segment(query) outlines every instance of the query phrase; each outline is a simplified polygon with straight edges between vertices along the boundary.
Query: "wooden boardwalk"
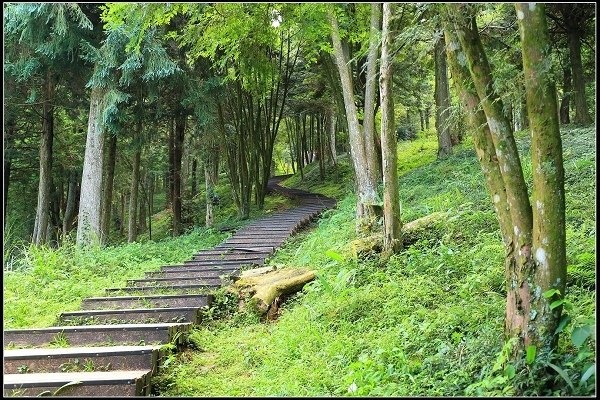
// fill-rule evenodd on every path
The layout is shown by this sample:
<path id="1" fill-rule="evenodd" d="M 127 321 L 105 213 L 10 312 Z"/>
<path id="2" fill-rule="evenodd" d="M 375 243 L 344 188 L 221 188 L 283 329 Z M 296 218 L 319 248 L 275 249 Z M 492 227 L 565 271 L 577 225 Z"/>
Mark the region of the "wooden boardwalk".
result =
<path id="1" fill-rule="evenodd" d="M 162 266 L 158 272 L 146 272 L 143 278 L 128 281 L 125 288 L 107 288 L 105 297 L 86 298 L 82 302 L 80 311 L 62 313 L 58 319 L 64 325 L 47 328 L 4 330 L 4 365 L 4 385 L 3 392 L 5 396 L 36 396 L 42 393 L 71 396 L 144 396 L 150 394 L 150 378 L 157 370 L 164 355 L 161 346 L 171 342 L 177 350 L 186 346 L 186 336 L 192 325 L 200 323 L 202 309 L 212 303 L 211 291 L 227 284 L 229 277 L 244 269 L 262 265 L 268 257 L 292 235 L 325 210 L 335 206 L 335 200 L 321 195 L 277 185 L 284 177 L 274 177 L 269 182 L 269 190 L 297 199 L 301 205 L 259 219 L 244 227 L 213 249 L 197 252 L 190 260 L 178 265 Z"/>

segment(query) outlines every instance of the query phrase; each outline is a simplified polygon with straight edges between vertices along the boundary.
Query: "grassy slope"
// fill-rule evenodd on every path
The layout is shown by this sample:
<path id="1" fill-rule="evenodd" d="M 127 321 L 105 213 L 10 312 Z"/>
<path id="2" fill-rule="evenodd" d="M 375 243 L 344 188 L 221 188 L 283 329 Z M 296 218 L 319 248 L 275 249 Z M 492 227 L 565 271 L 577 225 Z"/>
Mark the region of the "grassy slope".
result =
<path id="1" fill-rule="evenodd" d="M 292 266 L 307 266 L 317 270 L 318 278 L 287 303 L 277 323 L 260 323 L 254 316 L 236 314 L 228 319 L 214 321 L 196 330 L 192 337 L 200 350 L 187 352 L 170 361 L 169 370 L 156 381 L 165 396 L 227 396 L 404 395 L 512 395 L 514 386 L 529 387 L 520 393 L 540 394 L 538 387 L 546 378 L 555 381 L 557 389 L 551 394 L 590 393 L 594 386 L 578 385 L 579 378 L 593 359 L 595 343 L 589 341 L 578 351 L 569 340 L 574 327 L 595 323 L 595 292 L 589 289 L 595 282 L 595 216 L 594 211 L 595 169 L 595 130 L 568 128 L 563 133 L 567 195 L 567 234 L 569 273 L 568 299 L 573 303 L 572 322 L 561 337 L 559 363 L 577 387 L 573 392 L 559 375 L 542 374 L 541 381 L 528 371 L 539 371 L 538 363 L 527 367 L 517 366 L 515 378 L 501 361 L 504 302 L 503 251 L 495 217 L 472 146 L 468 143 L 457 148 L 453 156 L 443 161 L 435 161 L 435 137 L 424 138 L 399 145 L 399 167 L 403 221 L 409 221 L 434 211 L 449 211 L 451 216 L 446 223 L 383 265 L 375 259 L 357 262 L 350 258 L 349 242 L 354 239 L 354 198 L 347 183 L 349 167 L 341 165 L 335 169 L 334 180 L 318 183 L 318 170 L 308 171 L 304 183 L 293 177 L 286 184 L 322 192 L 339 198 L 338 208 L 325 213 L 315 229 L 296 236 L 270 262 Z M 531 180 L 528 132 L 519 132 L 518 140 L 527 179 Z M 336 261 L 324 254 L 328 250 L 338 253 L 345 261 Z"/>

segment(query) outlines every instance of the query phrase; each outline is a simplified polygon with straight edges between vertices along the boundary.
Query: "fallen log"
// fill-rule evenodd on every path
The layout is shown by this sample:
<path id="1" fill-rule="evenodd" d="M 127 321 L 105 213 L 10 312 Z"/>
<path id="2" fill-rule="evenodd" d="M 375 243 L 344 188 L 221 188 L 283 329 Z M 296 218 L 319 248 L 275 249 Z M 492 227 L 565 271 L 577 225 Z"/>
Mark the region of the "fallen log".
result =
<path id="1" fill-rule="evenodd" d="M 247 276 L 242 276 L 233 284 L 232 289 L 240 295 L 240 298 L 244 299 L 251 296 L 250 300 L 245 302 L 244 306 L 248 306 L 258 313 L 263 314 L 267 313 L 277 298 L 281 296 L 290 294 L 301 290 L 304 285 L 315 278 L 314 271 L 306 269 L 295 269 L 289 268 L 277 270 L 269 270 L 266 267 L 262 272 L 249 270 Z"/>

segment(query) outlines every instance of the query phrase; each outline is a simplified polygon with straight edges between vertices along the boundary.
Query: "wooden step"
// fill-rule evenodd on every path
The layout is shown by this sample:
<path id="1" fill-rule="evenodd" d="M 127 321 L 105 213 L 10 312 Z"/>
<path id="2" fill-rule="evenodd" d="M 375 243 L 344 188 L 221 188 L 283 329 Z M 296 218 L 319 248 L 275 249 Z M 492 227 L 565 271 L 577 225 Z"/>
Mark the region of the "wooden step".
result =
<path id="1" fill-rule="evenodd" d="M 64 341 L 68 346 L 91 345 L 102 345 L 109 344 L 128 345 L 153 344 L 158 343 L 163 344 L 175 341 L 176 345 L 184 342 L 181 334 L 186 333 L 191 327 L 192 323 L 158 323 L 154 324 L 129 324 L 107 325 L 67 326 L 61 326 L 46 328 L 4 330 L 4 346 L 12 345 L 21 347 L 34 346 L 47 346 L 54 342 L 59 343 Z"/>
<path id="2" fill-rule="evenodd" d="M 239 268 L 225 271 L 220 270 L 218 271 L 190 270 L 184 271 L 169 271 L 147 272 L 145 274 L 147 279 L 166 278 L 188 278 L 203 279 L 212 277 L 229 276 L 238 272 L 239 272 Z"/>
<path id="3" fill-rule="evenodd" d="M 199 271 L 215 273 L 219 275 L 226 274 L 244 267 L 249 267 L 253 265 L 247 263 L 241 264 L 230 264 L 222 267 L 209 264 L 195 263 L 186 263 L 186 264 L 162 266 L 160 271 L 155 272 L 168 272 L 191 271 Z"/>
<path id="4" fill-rule="evenodd" d="M 204 278 L 192 277 L 186 277 L 182 278 L 174 277 L 163 277 L 157 278 L 134 279 L 126 281 L 129 287 L 139 287 L 156 286 L 169 285 L 192 284 L 220 285 L 224 283 L 221 278 L 217 277 Z"/>
<path id="5" fill-rule="evenodd" d="M 61 313 L 59 319 L 63 323 L 74 323 L 81 325 L 103 323 L 168 323 L 186 322 L 199 323 L 199 307 L 171 307 L 169 308 L 149 308 L 127 309 L 103 310 L 88 310 L 68 312 Z"/>
<path id="6" fill-rule="evenodd" d="M 4 350 L 4 374 L 35 373 L 64 372 L 74 372 L 92 367 L 94 371 L 121 370 L 141 370 L 148 369 L 155 373 L 157 366 L 160 346 L 111 346 L 107 347 L 80 347 L 58 348 L 41 348 L 8 350 Z"/>
<path id="7" fill-rule="evenodd" d="M 100 397 L 115 397 L 146 396 L 150 394 L 150 384 L 151 370 L 134 370 L 128 371 L 88 372 L 54 373 L 46 374 L 42 373 L 20 374 L 10 374 L 4 375 L 4 386 L 3 391 L 5 396 L 37 396 L 45 392 L 53 393 L 66 384 L 80 382 L 63 389 L 56 395 L 75 397 L 91 396 Z"/>
<path id="8" fill-rule="evenodd" d="M 237 254 L 234 253 L 230 254 L 217 255 L 203 254 L 196 254 L 193 256 L 193 260 L 200 261 L 205 261 L 217 263 L 222 262 L 231 262 L 251 260 L 255 260 L 264 258 L 270 253 L 264 252 L 265 253 L 247 252 L 249 253 Z"/>
<path id="9" fill-rule="evenodd" d="M 96 309 L 138 308 L 140 308 L 146 305 L 153 308 L 168 307 L 196 307 L 200 308 L 211 304 L 214 298 L 212 295 L 200 294 L 191 294 L 189 295 L 172 295 L 138 296 L 126 296 L 104 297 L 87 298 L 82 301 L 81 308 L 85 310 Z"/>
<path id="10" fill-rule="evenodd" d="M 132 295 L 132 293 L 142 293 L 147 294 L 151 293 L 158 294 L 185 294 L 196 293 L 199 291 L 213 290 L 222 286 L 219 284 L 187 284 L 183 285 L 164 285 L 140 287 L 109 288 L 105 289 L 107 294 L 114 293 L 128 293 Z"/>

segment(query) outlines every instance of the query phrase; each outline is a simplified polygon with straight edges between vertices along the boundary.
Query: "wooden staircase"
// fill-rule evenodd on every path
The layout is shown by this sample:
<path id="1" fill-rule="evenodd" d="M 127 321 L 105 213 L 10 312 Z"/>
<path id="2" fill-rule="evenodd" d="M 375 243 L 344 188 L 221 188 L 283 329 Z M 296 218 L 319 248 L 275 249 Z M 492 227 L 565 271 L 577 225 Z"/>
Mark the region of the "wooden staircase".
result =
<path id="1" fill-rule="evenodd" d="M 211 291 L 227 284 L 228 277 L 238 274 L 241 268 L 263 265 L 265 261 L 282 243 L 326 209 L 336 206 L 334 199 L 295 189 L 284 188 L 277 184 L 287 176 L 271 178 L 268 189 L 299 200 L 301 205 L 257 220 L 239 230 L 235 234 L 213 249 L 200 251 L 183 264 L 163 266 L 157 272 L 146 272 L 144 278 L 128 280 L 125 288 L 106 288 L 106 296 L 83 299 L 80 311 L 64 312 L 58 318 L 63 325 L 47 328 L 17 329 L 4 331 L 4 385 L 3 392 L 5 396 L 34 396 L 45 394 L 72 396 L 98 396 L 107 397 L 146 396 L 150 394 L 150 378 L 155 373 L 167 351 L 182 349 L 186 344 L 186 336 L 193 325 L 201 323 L 202 310 L 210 305 L 213 298 Z"/>

